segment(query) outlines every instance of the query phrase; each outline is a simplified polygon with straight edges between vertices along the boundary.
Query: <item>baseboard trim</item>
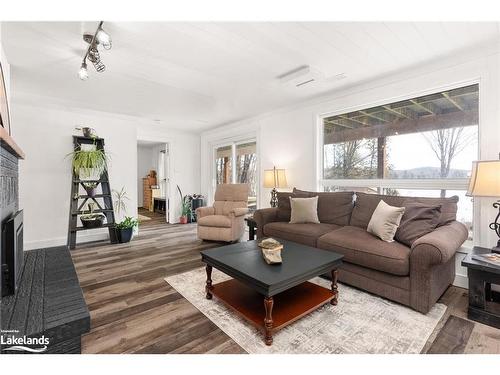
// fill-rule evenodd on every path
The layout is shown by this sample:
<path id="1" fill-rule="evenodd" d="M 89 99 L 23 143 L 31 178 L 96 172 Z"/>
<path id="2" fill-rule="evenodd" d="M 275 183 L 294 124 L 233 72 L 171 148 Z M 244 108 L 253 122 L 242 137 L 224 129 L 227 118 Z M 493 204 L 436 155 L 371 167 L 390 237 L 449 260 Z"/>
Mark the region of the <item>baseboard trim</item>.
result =
<path id="1" fill-rule="evenodd" d="M 468 280 L 467 276 L 456 274 L 455 277 L 453 284 L 455 286 L 460 287 L 466 289 L 468 289 Z"/>
<path id="2" fill-rule="evenodd" d="M 55 247 L 66 246 L 67 242 L 67 237 L 58 237 L 58 238 L 29 241 L 24 241 L 24 250 L 34 250 L 44 248 L 50 248 Z M 105 240 L 109 239 L 108 231 L 104 232 L 101 232 L 85 234 L 81 234 L 77 235 L 77 244 L 95 241 Z"/>

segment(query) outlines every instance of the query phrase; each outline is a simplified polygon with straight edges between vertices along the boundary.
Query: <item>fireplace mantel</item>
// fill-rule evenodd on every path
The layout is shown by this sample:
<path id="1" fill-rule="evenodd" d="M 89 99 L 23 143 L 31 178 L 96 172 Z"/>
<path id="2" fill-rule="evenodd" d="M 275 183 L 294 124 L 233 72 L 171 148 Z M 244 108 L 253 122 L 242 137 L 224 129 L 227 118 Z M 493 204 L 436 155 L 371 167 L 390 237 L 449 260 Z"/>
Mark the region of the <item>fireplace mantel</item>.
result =
<path id="1" fill-rule="evenodd" d="M 0 126 L 0 140 L 3 145 L 7 148 L 16 156 L 20 159 L 24 159 L 25 155 L 21 148 L 17 145 L 13 138 L 9 135 L 6 129 Z"/>

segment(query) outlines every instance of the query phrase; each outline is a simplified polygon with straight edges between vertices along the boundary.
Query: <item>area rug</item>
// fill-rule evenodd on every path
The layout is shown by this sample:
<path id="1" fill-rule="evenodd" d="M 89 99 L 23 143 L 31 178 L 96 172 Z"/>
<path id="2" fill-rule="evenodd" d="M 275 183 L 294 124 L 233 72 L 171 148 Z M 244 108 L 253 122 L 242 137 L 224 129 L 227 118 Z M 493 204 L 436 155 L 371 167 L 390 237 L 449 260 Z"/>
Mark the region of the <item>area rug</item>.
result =
<path id="1" fill-rule="evenodd" d="M 278 353 L 337 353 L 342 354 L 355 353 L 359 354 L 372 353 L 419 353 L 446 310 L 446 305 L 437 304 L 425 315 L 398 304 L 339 283 L 339 303 L 336 307 L 328 304 L 276 333 L 272 346 L 265 346 L 262 333 L 227 308 L 215 297 L 211 300 L 206 300 L 204 290 L 206 275 L 204 268 L 199 268 L 194 270 L 165 278 L 167 282 L 246 351 L 251 354 Z M 230 277 L 213 268 L 212 277 L 214 284 L 228 279 Z M 318 277 L 310 281 L 330 289 L 330 282 Z"/>
<path id="2" fill-rule="evenodd" d="M 151 218 L 147 216 L 139 214 L 138 213 L 138 217 L 139 221 L 147 221 L 151 220 Z"/>

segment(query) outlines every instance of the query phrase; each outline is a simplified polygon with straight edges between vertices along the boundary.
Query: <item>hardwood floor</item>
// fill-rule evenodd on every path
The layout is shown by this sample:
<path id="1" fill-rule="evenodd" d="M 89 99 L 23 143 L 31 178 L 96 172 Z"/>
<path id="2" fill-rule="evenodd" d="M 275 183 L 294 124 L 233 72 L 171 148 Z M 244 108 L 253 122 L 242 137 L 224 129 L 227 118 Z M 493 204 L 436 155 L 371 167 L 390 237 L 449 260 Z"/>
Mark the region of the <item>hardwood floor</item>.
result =
<path id="1" fill-rule="evenodd" d="M 219 244 L 200 241 L 196 237 L 196 224 L 170 225 L 161 221 L 144 221 L 140 228 L 140 235 L 128 244 L 115 245 L 103 244 L 90 244 L 79 247 L 71 253 L 91 316 L 91 332 L 82 338 L 82 352 L 87 353 L 244 353 L 243 349 L 164 281 L 164 277 L 202 266 L 199 251 Z M 500 330 L 478 323 L 466 320 L 467 290 L 451 286 L 439 301 L 449 307 L 423 349 L 422 353 L 500 353 Z"/>
<path id="2" fill-rule="evenodd" d="M 82 338 L 82 352 L 90 353 L 243 353 L 242 349 L 214 324 L 209 320 L 163 280 L 166 276 L 187 271 L 196 267 L 202 266 L 199 253 L 203 249 L 219 245 L 215 243 L 204 243 L 196 239 L 196 226 L 191 224 L 185 225 L 170 225 L 163 223 L 150 223 L 140 228 L 140 235 L 129 244 L 115 245 L 108 244 L 83 246 L 71 252 L 91 317 L 91 332 Z"/>
<path id="3" fill-rule="evenodd" d="M 157 212 L 152 212 L 148 210 L 141 207 L 139 207 L 138 210 L 138 214 L 147 218 L 149 220 L 145 220 L 141 218 L 140 219 L 139 227 L 141 228 L 147 226 L 158 224 L 167 224 L 166 221 L 166 216 Z"/>

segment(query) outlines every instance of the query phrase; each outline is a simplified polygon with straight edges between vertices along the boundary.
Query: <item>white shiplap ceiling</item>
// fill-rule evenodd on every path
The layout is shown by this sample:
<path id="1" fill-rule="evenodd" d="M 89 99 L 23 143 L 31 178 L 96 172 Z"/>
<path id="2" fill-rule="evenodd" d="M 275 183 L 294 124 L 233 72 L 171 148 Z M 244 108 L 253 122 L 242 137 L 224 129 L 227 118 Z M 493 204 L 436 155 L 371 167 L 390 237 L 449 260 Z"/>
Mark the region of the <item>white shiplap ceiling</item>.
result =
<path id="1" fill-rule="evenodd" d="M 480 44 L 496 41 L 499 37 L 499 23 L 391 23 L 379 22 L 367 23 L 345 22 L 319 23 L 179 23 L 159 22 L 139 23 L 105 22 L 104 28 L 113 37 L 113 48 L 100 54 L 107 68 L 103 74 L 96 73 L 89 64 L 89 81 L 80 81 L 76 76 L 86 47 L 82 39 L 83 32 L 95 32 L 96 22 L 3 22 L 2 27 L 2 42 L 12 70 L 12 94 L 14 98 L 38 98 L 80 108 L 121 113 L 158 121 L 158 125 L 196 131 L 265 112 L 328 92 L 405 69 Z M 277 76 L 303 65 L 309 65 L 323 74 L 324 79 L 298 88 L 280 83 Z M 339 80 L 334 76 L 345 73 L 346 78 Z"/>

